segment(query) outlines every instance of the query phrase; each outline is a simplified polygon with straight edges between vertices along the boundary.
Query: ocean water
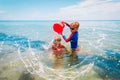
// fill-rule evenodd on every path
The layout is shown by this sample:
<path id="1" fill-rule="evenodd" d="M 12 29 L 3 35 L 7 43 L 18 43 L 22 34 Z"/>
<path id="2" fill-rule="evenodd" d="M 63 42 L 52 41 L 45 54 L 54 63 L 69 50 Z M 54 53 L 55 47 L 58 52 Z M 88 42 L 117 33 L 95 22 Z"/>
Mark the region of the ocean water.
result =
<path id="1" fill-rule="evenodd" d="M 60 21 L 11 21 L 7 20 L 9 21 L 0 21 L 0 80 L 120 80 L 120 22 L 119 20 L 111 21 L 78 21 L 80 22 L 79 35 L 79 42 L 80 50 L 78 53 L 78 60 L 74 60 L 70 57 L 65 57 L 62 59 L 58 60 L 54 60 L 50 58 L 51 51 L 47 49 L 51 46 L 54 36 L 58 36 L 58 34 L 53 31 L 52 27 L 54 23 L 58 22 Z M 70 32 L 69 30 L 66 26 L 63 33 L 67 36 L 71 33 Z M 62 42 L 66 47 L 69 51 L 70 48 L 70 44 L 63 41 L 62 39 Z M 67 22 L 71 22 L 73 21 L 69 21 Z"/>

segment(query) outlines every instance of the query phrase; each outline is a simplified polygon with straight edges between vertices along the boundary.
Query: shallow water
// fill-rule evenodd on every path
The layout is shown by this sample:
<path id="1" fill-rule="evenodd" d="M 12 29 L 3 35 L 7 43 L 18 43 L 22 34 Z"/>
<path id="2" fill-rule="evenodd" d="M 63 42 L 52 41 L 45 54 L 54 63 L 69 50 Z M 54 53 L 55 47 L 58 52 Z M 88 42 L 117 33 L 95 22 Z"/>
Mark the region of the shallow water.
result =
<path id="1" fill-rule="evenodd" d="M 120 21 L 78 21 L 82 24 L 81 25 L 79 29 L 79 45 L 81 48 L 80 52 L 78 54 L 78 60 L 73 60 L 72 57 L 65 57 L 65 55 L 63 59 L 56 60 L 52 60 L 49 56 L 51 52 L 47 50 L 48 46 L 45 48 L 44 46 L 48 45 L 51 46 L 51 44 L 53 37 L 57 35 L 52 29 L 52 25 L 57 21 L 23 21 L 15 22 L 17 21 L 1 21 L 0 24 L 0 76 L 0 80 L 89 80 L 119 80 L 120 78 L 120 26 Z M 67 27 L 66 27 L 63 34 L 68 35 L 70 33 Z M 62 39 L 62 43 L 69 49 L 69 43 L 65 43 Z"/>

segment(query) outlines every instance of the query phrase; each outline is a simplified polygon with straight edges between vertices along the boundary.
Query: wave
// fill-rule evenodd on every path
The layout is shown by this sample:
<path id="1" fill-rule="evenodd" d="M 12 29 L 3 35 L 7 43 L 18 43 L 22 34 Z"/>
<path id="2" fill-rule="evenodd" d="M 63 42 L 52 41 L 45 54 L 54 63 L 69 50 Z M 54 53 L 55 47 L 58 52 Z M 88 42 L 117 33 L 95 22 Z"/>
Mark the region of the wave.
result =
<path id="1" fill-rule="evenodd" d="M 45 41 L 37 40 L 33 41 L 25 37 L 18 36 L 14 35 L 9 35 L 4 33 L 0 33 L 0 41 L 2 44 L 3 46 L 5 44 L 16 47 L 16 48 L 21 47 L 28 48 L 29 47 L 34 48 L 40 50 L 44 50 L 44 47 L 43 49 L 42 45 L 47 43 Z"/>

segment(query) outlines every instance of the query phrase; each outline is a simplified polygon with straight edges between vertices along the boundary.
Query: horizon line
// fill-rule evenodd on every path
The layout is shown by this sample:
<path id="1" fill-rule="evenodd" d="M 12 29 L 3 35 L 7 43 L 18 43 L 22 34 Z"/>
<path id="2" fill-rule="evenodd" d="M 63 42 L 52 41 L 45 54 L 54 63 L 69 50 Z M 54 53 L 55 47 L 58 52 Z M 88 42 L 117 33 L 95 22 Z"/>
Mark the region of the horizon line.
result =
<path id="1" fill-rule="evenodd" d="M 15 21 L 19 21 L 17 22 L 22 21 L 120 21 L 120 20 L 26 20 L 28 19 L 24 20 L 14 20 L 10 19 L 12 20 L 0 20 L 1 21 L 12 21 L 10 22 Z"/>

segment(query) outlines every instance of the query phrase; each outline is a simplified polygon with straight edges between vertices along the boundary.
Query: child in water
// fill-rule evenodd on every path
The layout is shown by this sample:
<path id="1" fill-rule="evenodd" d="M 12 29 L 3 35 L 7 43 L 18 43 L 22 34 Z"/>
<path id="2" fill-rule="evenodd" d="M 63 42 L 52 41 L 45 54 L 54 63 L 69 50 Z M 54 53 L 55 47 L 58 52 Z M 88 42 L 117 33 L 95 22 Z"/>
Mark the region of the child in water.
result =
<path id="1" fill-rule="evenodd" d="M 67 51 L 64 45 L 61 44 L 61 38 L 58 36 L 57 35 L 54 39 L 52 46 L 53 55 L 56 57 L 54 58 L 61 59 L 63 58 L 63 53 L 65 53 Z"/>
<path id="2" fill-rule="evenodd" d="M 65 23 L 67 22 L 62 22 L 62 23 L 67 25 L 70 29 L 71 33 L 69 37 L 67 38 L 61 33 L 62 36 L 65 41 L 68 42 L 70 41 L 72 53 L 73 58 L 76 59 L 77 59 L 77 52 L 75 52 L 79 50 L 78 41 L 78 35 L 79 23 L 77 22 L 72 22 L 71 24 Z"/>

